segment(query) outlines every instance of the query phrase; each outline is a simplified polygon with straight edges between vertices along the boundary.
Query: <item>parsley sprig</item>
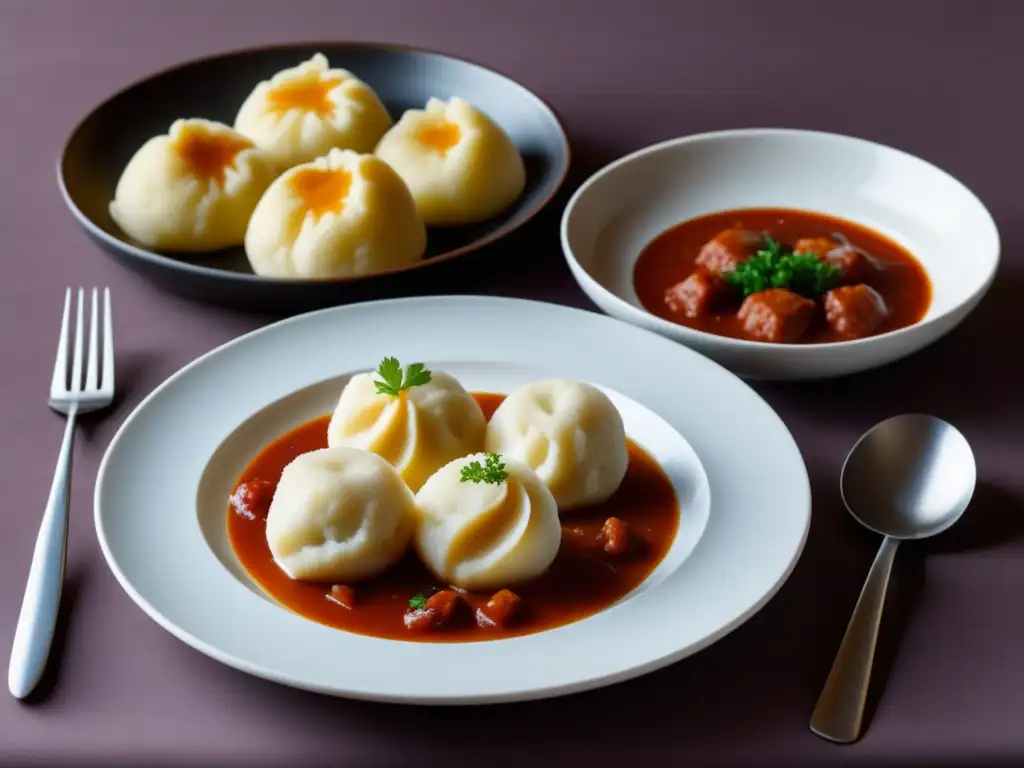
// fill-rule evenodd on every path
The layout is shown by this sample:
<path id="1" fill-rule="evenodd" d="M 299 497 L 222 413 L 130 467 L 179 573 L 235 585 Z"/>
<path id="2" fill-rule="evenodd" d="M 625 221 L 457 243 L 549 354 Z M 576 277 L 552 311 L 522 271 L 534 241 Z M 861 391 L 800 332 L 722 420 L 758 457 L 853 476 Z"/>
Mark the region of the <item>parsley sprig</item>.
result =
<path id="1" fill-rule="evenodd" d="M 414 610 L 424 610 L 427 606 L 427 599 L 421 592 L 409 599 L 408 603 L 410 608 Z"/>
<path id="2" fill-rule="evenodd" d="M 763 235 L 763 245 L 746 261 L 739 264 L 733 271 L 725 273 L 724 277 L 730 283 L 739 288 L 744 296 L 774 288 L 785 288 L 812 300 L 837 285 L 842 274 L 840 269 L 812 252 L 793 253 L 792 249 L 767 235 Z"/>
<path id="3" fill-rule="evenodd" d="M 384 394 L 392 396 L 398 396 L 400 391 L 428 383 L 431 379 L 431 372 L 421 363 L 414 363 L 406 366 L 403 378 L 402 367 L 397 358 L 389 357 L 382 361 L 377 371 L 382 380 L 374 380 L 377 394 Z"/>
<path id="4" fill-rule="evenodd" d="M 465 482 L 497 484 L 505 480 L 508 475 L 504 464 L 497 453 L 488 453 L 485 458 L 485 463 L 482 467 L 480 462 L 476 460 L 461 468 L 460 482 Z"/>

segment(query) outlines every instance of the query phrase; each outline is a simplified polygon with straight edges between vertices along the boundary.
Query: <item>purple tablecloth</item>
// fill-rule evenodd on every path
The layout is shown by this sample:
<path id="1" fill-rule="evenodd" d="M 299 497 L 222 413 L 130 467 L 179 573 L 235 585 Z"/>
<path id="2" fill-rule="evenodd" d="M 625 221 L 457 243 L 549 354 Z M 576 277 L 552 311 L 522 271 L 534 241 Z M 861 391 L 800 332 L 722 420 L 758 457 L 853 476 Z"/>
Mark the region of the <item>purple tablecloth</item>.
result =
<path id="1" fill-rule="evenodd" d="M 1024 281 L 1024 45 L 1024 2 L 742 2 L 398 0 L 311 2 L 7 2 L 0 4 L 0 234 L 5 279 L 0 284 L 0 485 L 4 497 L 0 560 L 0 647 L 5 661 L 64 422 L 44 407 L 64 285 L 110 285 L 115 301 L 120 394 L 115 410 L 82 426 L 76 447 L 67 584 L 53 668 L 40 695 L 28 704 L 0 696 L 0 763 L 203 762 L 374 766 L 539 764 L 734 765 L 1020 764 L 1024 759 L 1024 373 L 1020 304 Z M 63 140 L 78 118 L 110 92 L 154 70 L 223 49 L 270 42 L 325 38 L 397 41 L 450 51 L 505 71 L 548 99 L 564 117 L 575 151 L 574 181 L 617 155 L 661 139 L 712 129 L 774 124 L 846 132 L 904 148 L 944 167 L 974 189 L 993 212 L 1003 237 L 1003 263 L 989 296 L 962 327 L 928 350 L 882 370 L 840 381 L 756 386 L 790 426 L 806 458 L 814 494 L 813 523 L 804 556 L 778 596 L 746 625 L 699 655 L 631 683 L 555 701 L 455 711 L 357 703 L 298 692 L 223 667 L 174 639 L 144 615 L 118 586 L 101 557 L 92 523 L 92 491 L 98 462 L 114 431 L 133 407 L 165 377 L 201 353 L 269 320 L 177 300 L 114 266 L 79 232 L 57 193 L 54 165 Z M 902 548 L 883 628 L 869 731 L 859 744 L 840 748 L 811 736 L 807 721 L 878 541 L 850 521 L 837 494 L 842 458 L 857 436 L 879 419 L 907 410 L 930 411 L 960 426 L 977 452 L 980 486 L 965 521 L 935 543 Z M 476 259 L 447 291 L 524 296 L 588 307 L 566 269 L 557 243 L 558 209 L 531 224 L 497 259 Z"/>

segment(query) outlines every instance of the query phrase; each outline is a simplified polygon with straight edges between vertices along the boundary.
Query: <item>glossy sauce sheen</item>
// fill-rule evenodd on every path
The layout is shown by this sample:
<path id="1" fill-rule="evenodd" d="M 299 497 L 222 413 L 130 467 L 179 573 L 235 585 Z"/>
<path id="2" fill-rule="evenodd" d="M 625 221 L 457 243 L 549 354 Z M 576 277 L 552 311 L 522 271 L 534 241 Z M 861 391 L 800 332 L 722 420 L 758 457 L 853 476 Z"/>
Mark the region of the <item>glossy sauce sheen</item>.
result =
<path id="1" fill-rule="evenodd" d="M 675 323 L 717 335 L 749 339 L 735 313 L 741 299 L 737 299 L 736 306 L 698 317 L 687 317 L 681 312 L 674 312 L 665 304 L 665 291 L 685 279 L 696 269 L 695 261 L 702 247 L 721 231 L 733 227 L 766 233 L 775 239 L 790 244 L 801 238 L 842 234 L 856 247 L 866 252 L 881 268 L 872 269 L 865 282 L 880 293 L 891 313 L 871 335 L 876 335 L 911 325 L 921 320 L 931 303 L 931 284 L 919 262 L 907 251 L 887 238 L 860 225 L 824 214 L 788 209 L 765 208 L 736 210 L 712 214 L 685 221 L 665 231 L 649 243 L 642 252 L 634 268 L 634 288 L 643 307 L 652 314 Z M 811 326 L 795 343 L 821 343 L 843 341 L 830 330 L 820 311 Z"/>
<path id="2" fill-rule="evenodd" d="M 331 585 L 291 580 L 274 562 L 265 538 L 265 519 L 249 519 L 228 508 L 227 531 L 236 556 L 253 579 L 283 605 L 308 618 L 344 630 L 384 638 L 429 642 L 476 641 L 535 633 L 587 617 L 615 603 L 644 581 L 668 552 L 678 528 L 681 513 L 673 487 L 656 460 L 630 440 L 628 473 L 614 497 L 600 505 L 572 512 L 563 517 L 563 539 L 558 556 L 548 572 L 530 583 L 509 586 L 522 600 L 522 611 L 509 627 L 478 628 L 473 617 L 477 608 L 483 607 L 492 593 L 467 593 L 459 617 L 442 628 L 419 632 L 408 631 L 402 622 L 410 598 L 417 594 L 429 595 L 447 587 L 430 574 L 411 551 L 398 566 L 371 581 L 347 585 L 355 588 L 355 608 L 350 610 L 327 598 Z M 258 479 L 277 482 L 284 467 L 299 454 L 327 446 L 328 415 L 301 426 L 273 442 L 251 462 L 237 483 Z M 618 557 L 606 554 L 597 539 L 604 523 L 611 515 L 624 520 L 644 544 L 633 554 Z M 489 418 L 505 396 L 486 393 L 473 394 Z"/>

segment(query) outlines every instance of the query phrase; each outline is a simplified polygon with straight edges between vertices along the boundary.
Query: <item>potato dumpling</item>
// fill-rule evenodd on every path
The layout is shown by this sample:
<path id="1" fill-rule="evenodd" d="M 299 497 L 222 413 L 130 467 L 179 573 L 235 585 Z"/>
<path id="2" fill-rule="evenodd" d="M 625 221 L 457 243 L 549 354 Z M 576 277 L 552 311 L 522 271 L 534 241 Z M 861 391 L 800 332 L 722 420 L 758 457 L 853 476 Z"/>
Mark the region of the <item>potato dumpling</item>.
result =
<path id="1" fill-rule="evenodd" d="M 372 155 L 361 155 L 349 150 L 331 150 L 326 156 L 288 170 L 272 183 L 252 214 L 244 242 L 246 254 L 256 275 L 272 277 L 324 279 L 367 274 L 405 266 L 422 258 L 426 248 L 426 228 L 404 183 L 390 167 Z"/>
<path id="2" fill-rule="evenodd" d="M 330 68 L 326 57 L 318 53 L 306 62 L 277 73 L 269 80 L 260 82 L 242 104 L 235 121 L 235 129 L 253 139 L 268 155 L 281 171 L 323 155 L 333 148 L 349 149 L 368 154 L 392 124 L 389 113 L 369 86 L 344 69 Z"/>
<path id="3" fill-rule="evenodd" d="M 504 400 L 491 417 L 485 439 L 486 450 L 501 453 L 526 464 L 536 472 L 551 491 L 561 511 L 599 503 L 609 498 L 623 482 L 628 466 L 628 451 L 623 419 L 609 397 L 599 389 L 583 382 L 561 379 L 551 379 L 532 382 L 517 389 Z"/>
<path id="4" fill-rule="evenodd" d="M 153 137 L 144 143 L 128 162 L 117 184 L 109 210 L 114 222 L 130 237 L 149 248 L 173 251 L 208 251 L 241 245 L 250 216 L 275 174 L 263 153 L 253 141 L 223 124 L 201 119 L 179 119 L 172 124 L 167 134 Z"/>
<path id="5" fill-rule="evenodd" d="M 378 575 L 399 560 L 409 546 L 415 525 L 414 497 L 392 466 L 375 454 L 345 447 L 316 450 L 301 454 L 284 468 L 267 515 L 266 538 L 275 562 L 293 579 L 324 582 L 361 580 Z"/>
<path id="6" fill-rule="evenodd" d="M 395 396 L 378 392 L 375 374 L 363 372 L 352 377 L 342 392 L 328 427 L 327 441 L 329 446 L 346 446 L 373 452 L 383 457 L 397 469 L 403 479 L 414 492 L 439 468 L 453 459 L 478 451 L 482 447 L 486 429 L 486 419 L 479 405 L 454 377 L 442 371 L 432 371 L 428 383 L 402 390 Z"/>
<path id="7" fill-rule="evenodd" d="M 541 575 L 554 561 L 561 544 L 561 527 L 555 499 L 538 475 L 524 464 L 492 455 L 478 453 L 457 459 L 441 468 L 427 480 L 415 497 L 417 513 L 415 545 L 421 559 L 437 578 L 461 589 L 488 590 L 508 587 Z M 499 473 L 467 480 L 462 473 L 475 467 L 501 468 Z"/>
<path id="8" fill-rule="evenodd" d="M 395 169 L 409 187 L 426 225 L 456 225 L 477 222 L 496 215 L 513 203 L 525 188 L 526 174 L 522 157 L 506 132 L 492 119 L 467 101 L 456 97 L 447 102 L 432 97 L 424 110 L 408 110 L 380 141 L 374 153 Z"/>

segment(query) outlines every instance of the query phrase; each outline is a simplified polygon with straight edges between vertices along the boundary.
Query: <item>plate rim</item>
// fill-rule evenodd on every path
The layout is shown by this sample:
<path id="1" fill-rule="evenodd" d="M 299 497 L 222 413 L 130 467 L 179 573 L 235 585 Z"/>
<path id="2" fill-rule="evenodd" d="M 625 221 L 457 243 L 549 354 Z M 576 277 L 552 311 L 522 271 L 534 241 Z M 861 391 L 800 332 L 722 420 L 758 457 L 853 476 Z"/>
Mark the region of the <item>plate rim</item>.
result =
<path id="1" fill-rule="evenodd" d="M 442 50 L 396 42 L 364 40 L 295 40 L 223 50 L 180 61 L 152 71 L 119 87 L 85 112 L 66 134 L 55 163 L 58 189 L 65 206 L 82 229 L 105 248 L 116 250 L 149 265 L 199 278 L 230 281 L 259 286 L 347 286 L 375 279 L 408 274 L 467 255 L 494 244 L 520 230 L 545 210 L 563 190 L 572 164 L 572 151 L 563 117 L 549 101 L 507 73 L 469 58 L 452 54 Z M 84 125 L 111 102 L 133 89 L 178 70 L 220 59 L 305 47 L 319 47 L 347 47 L 365 50 L 425 54 L 462 63 L 499 76 L 520 88 L 548 112 L 558 130 L 564 160 L 559 168 L 550 194 L 537 204 L 523 220 L 512 226 L 506 225 L 468 244 L 409 264 L 365 274 L 328 278 L 268 277 L 182 261 L 113 236 L 101 228 L 76 205 L 67 187 L 64 171 L 68 150 Z"/>
<path id="2" fill-rule="evenodd" d="M 789 428 L 775 410 L 743 379 L 713 360 L 684 347 L 684 354 L 694 355 L 750 392 L 775 419 L 791 445 L 802 481 L 798 495 L 804 499 L 802 531 L 787 564 L 758 599 L 700 639 L 659 657 L 616 671 L 595 675 L 568 684 L 558 683 L 537 687 L 485 694 L 460 694 L 400 695 L 303 682 L 288 674 L 224 651 L 177 625 L 137 590 L 119 566 L 103 529 L 101 501 L 114 449 L 148 405 L 167 388 L 208 359 L 234 346 L 279 326 L 305 322 L 312 316 L 343 313 L 372 305 L 421 304 L 457 300 L 496 305 L 518 305 L 525 310 L 538 305 L 570 313 L 590 316 L 589 320 L 628 327 L 651 338 L 657 345 L 678 349 L 679 345 L 652 332 L 599 313 L 544 301 L 470 294 L 396 298 L 367 301 L 310 311 L 253 329 L 203 353 L 168 376 L 138 403 L 123 421 L 108 444 L 98 468 L 93 495 L 93 519 L 98 541 L 106 563 L 118 582 L 136 605 L 157 624 L 178 640 L 225 665 L 256 677 L 301 690 L 347 699 L 417 705 L 442 706 L 486 705 L 555 698 L 604 687 L 645 675 L 693 655 L 717 642 L 746 623 L 769 603 L 791 576 L 805 549 L 812 519 L 813 498 L 806 462 Z"/>

